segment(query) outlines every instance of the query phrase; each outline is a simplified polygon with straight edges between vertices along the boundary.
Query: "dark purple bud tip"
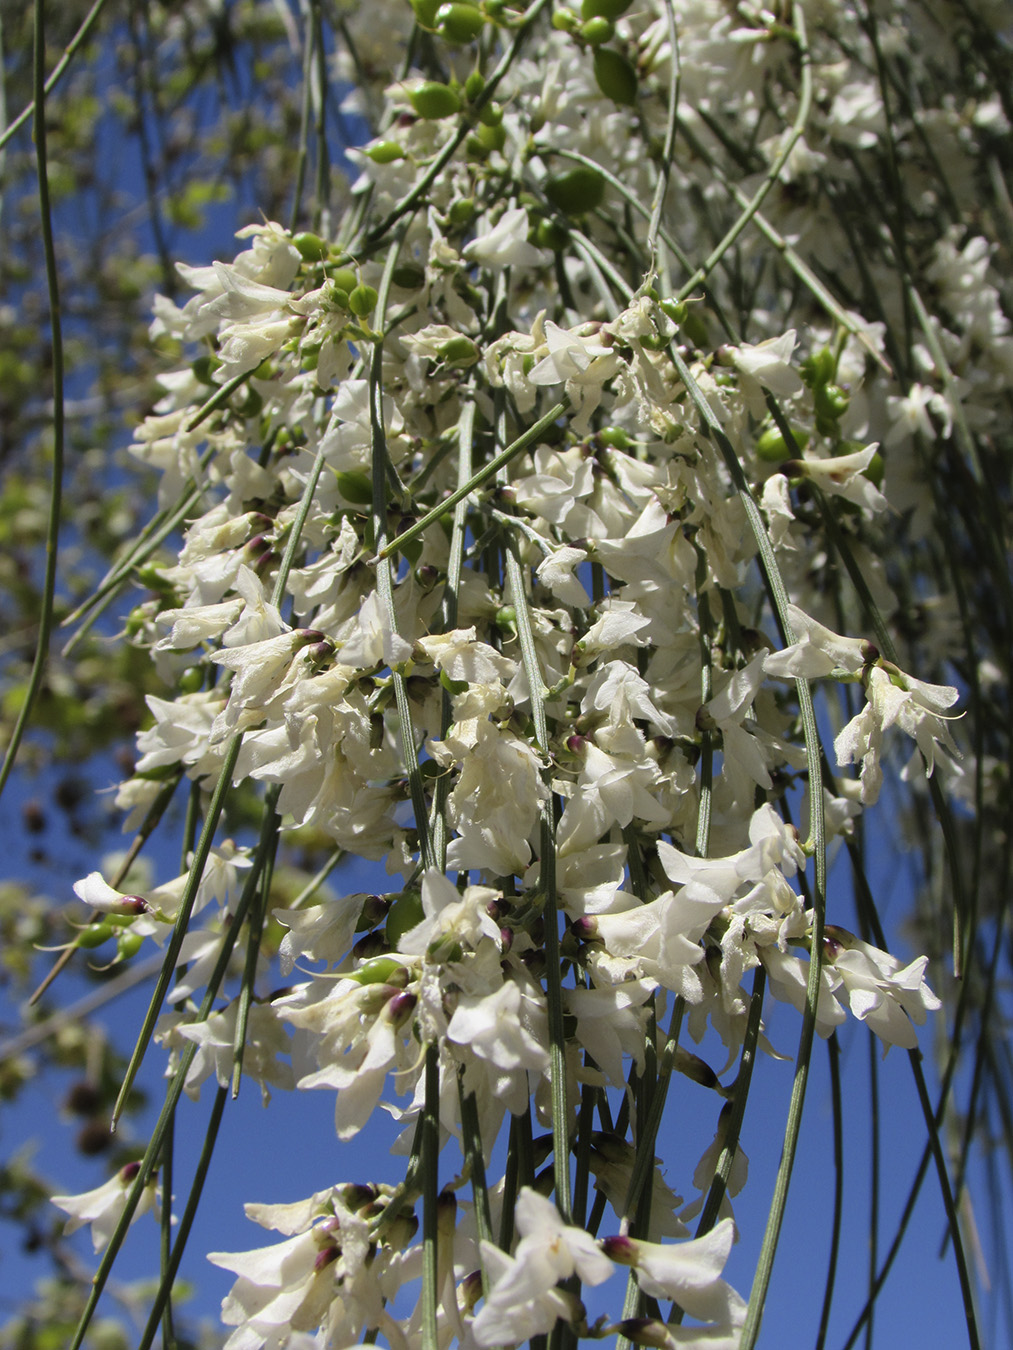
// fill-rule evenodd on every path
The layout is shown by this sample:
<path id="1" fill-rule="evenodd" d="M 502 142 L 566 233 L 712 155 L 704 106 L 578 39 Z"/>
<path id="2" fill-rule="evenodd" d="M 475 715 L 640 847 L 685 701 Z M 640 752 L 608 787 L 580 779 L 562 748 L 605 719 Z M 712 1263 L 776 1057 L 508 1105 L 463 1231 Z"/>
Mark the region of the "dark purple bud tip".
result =
<path id="1" fill-rule="evenodd" d="M 387 1015 L 398 1027 L 412 1015 L 418 1001 L 416 994 L 405 992 L 399 992 L 387 1003 Z"/>
<path id="2" fill-rule="evenodd" d="M 583 941 L 594 941 L 597 937 L 599 928 L 597 919 L 592 915 L 585 915 L 573 921 L 570 929 L 576 937 Z"/>
<path id="3" fill-rule="evenodd" d="M 660 1322 L 644 1318 L 632 1318 L 623 1320 L 614 1328 L 634 1344 L 666 1350 L 675 1343 L 666 1326 Z"/>
<path id="4" fill-rule="evenodd" d="M 341 1250 L 336 1246 L 330 1245 L 319 1252 L 314 1262 L 314 1271 L 318 1273 L 337 1260 Z"/>
<path id="5" fill-rule="evenodd" d="M 868 640 L 863 640 L 861 644 L 860 651 L 864 662 L 869 665 L 875 664 L 880 658 L 881 653 L 875 644 Z"/>
<path id="6" fill-rule="evenodd" d="M 118 1175 L 119 1181 L 125 1185 L 133 1181 L 141 1169 L 141 1161 L 134 1161 L 125 1165 L 120 1171 Z"/>
<path id="7" fill-rule="evenodd" d="M 349 1210 L 356 1211 L 372 1203 L 376 1198 L 377 1192 L 375 1186 L 361 1183 L 347 1183 L 340 1188 L 342 1201 Z"/>
<path id="8" fill-rule="evenodd" d="M 602 1239 L 600 1245 L 605 1255 L 616 1262 L 626 1265 L 633 1265 L 636 1261 L 638 1252 L 636 1243 L 628 1237 L 618 1235 Z"/>

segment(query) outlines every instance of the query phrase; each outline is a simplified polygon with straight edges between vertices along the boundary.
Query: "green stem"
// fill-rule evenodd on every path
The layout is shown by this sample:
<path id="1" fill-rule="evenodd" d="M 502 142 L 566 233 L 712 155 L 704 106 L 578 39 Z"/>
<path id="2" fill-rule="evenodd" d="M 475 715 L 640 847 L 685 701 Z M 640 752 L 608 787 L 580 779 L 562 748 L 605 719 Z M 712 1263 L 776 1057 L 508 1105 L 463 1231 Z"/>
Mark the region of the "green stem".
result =
<path id="1" fill-rule="evenodd" d="M 492 478 L 515 457 L 536 441 L 570 409 L 569 399 L 564 396 L 548 412 L 529 427 L 509 445 L 436 506 L 427 512 L 409 528 L 378 549 L 373 562 L 379 563 L 419 537 L 430 525 L 444 516 L 461 501 Z"/>
<path id="2" fill-rule="evenodd" d="M 439 1292 L 437 1286 L 438 1248 L 438 1166 L 439 1140 L 439 1049 L 434 1043 L 425 1048 L 425 1098 L 423 1111 L 422 1158 L 423 1209 L 422 1350 L 438 1350 L 437 1309 Z"/>
<path id="3" fill-rule="evenodd" d="M 158 1323 L 164 1309 L 168 1316 L 172 1288 L 185 1248 L 202 1194 L 228 1096 L 228 1089 L 221 1085 L 216 1093 L 202 1148 L 185 1208 L 167 1265 L 163 1272 L 146 1325 L 138 1344 L 137 1350 L 149 1350 L 158 1328 Z M 171 1207 L 171 1199 L 166 1181 L 163 1206 L 167 1213 Z"/>

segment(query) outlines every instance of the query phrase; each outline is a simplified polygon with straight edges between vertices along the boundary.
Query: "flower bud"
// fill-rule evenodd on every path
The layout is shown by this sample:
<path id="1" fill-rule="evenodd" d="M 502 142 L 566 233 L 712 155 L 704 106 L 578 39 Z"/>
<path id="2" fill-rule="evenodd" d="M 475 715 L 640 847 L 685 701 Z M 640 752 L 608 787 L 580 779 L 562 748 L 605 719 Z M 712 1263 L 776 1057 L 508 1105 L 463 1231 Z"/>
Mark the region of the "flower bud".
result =
<path id="1" fill-rule="evenodd" d="M 397 1029 L 401 1028 L 413 1014 L 418 1002 L 416 994 L 405 992 L 399 992 L 387 1003 L 384 1014 Z"/>
<path id="2" fill-rule="evenodd" d="M 632 1239 L 625 1236 L 618 1235 L 602 1239 L 600 1243 L 603 1253 L 618 1264 L 630 1266 L 635 1265 L 638 1255 L 637 1243 Z"/>
<path id="3" fill-rule="evenodd" d="M 466 1315 L 470 1314 L 483 1294 L 481 1272 L 476 1270 L 467 1275 L 458 1287 L 458 1297 L 463 1303 L 462 1311 Z"/>
<path id="4" fill-rule="evenodd" d="M 659 1321 L 645 1318 L 630 1318 L 621 1320 L 614 1328 L 634 1344 L 650 1347 L 654 1347 L 658 1350 L 666 1350 L 675 1345 L 673 1338 L 665 1324 Z"/>
<path id="5" fill-rule="evenodd" d="M 701 1085 L 710 1088 L 715 1088 L 719 1086 L 719 1080 L 713 1069 L 700 1057 L 677 1046 L 675 1066 L 682 1074 Z"/>
<path id="6" fill-rule="evenodd" d="M 350 954 L 354 960 L 363 961 L 368 961 L 375 957 L 387 954 L 389 946 L 384 934 L 378 931 L 367 934 L 352 946 Z"/>

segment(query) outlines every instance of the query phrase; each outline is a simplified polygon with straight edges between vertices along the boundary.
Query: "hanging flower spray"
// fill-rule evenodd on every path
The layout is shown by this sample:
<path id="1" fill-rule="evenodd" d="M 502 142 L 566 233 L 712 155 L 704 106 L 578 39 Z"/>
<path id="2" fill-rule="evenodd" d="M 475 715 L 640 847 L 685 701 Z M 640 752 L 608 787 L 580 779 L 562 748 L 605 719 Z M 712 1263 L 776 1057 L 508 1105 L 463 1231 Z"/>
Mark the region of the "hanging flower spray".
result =
<path id="1" fill-rule="evenodd" d="M 58 1201 L 108 1245 L 87 1320 L 130 1222 L 148 1205 L 176 1103 L 210 1081 L 332 1093 L 338 1139 L 352 1138 L 393 1097 L 408 1161 L 401 1185 L 329 1176 L 307 1201 L 246 1207 L 272 1245 L 209 1258 L 237 1276 L 222 1311 L 231 1350 L 386 1341 L 394 1350 L 610 1337 L 647 1345 L 751 1346 L 756 1339 L 791 1170 L 812 1046 L 854 1015 L 888 1046 L 914 1048 L 935 998 L 924 959 L 889 956 L 870 892 L 860 892 L 859 920 L 827 874 L 828 848 L 852 852 L 895 758 L 947 836 L 975 765 L 958 751 L 960 694 L 945 677 L 958 640 L 942 628 L 933 653 L 897 621 L 913 597 L 890 549 L 932 550 L 931 465 L 941 436 L 974 451 L 1008 400 L 1013 339 L 989 265 L 990 240 L 927 204 L 926 164 L 950 165 L 1005 115 L 988 97 L 930 118 L 904 91 L 958 58 L 921 6 L 645 4 L 378 1 L 345 13 L 331 51 L 311 24 L 309 126 L 325 124 L 328 71 L 349 113 L 374 119 L 349 188 L 319 196 L 312 217 L 248 226 L 235 262 L 179 270 L 193 295 L 181 306 L 160 298 L 152 331 L 187 353 L 131 449 L 161 474 L 160 519 L 183 543 L 127 626 L 165 680 L 118 801 L 135 827 L 160 809 L 167 782 L 190 785 L 196 820 L 182 876 L 144 897 L 121 896 L 98 874 L 78 884 L 81 900 L 167 955 L 125 1086 L 153 1039 L 171 1054 L 167 1104 L 136 1175 L 90 1197 Z M 747 1165 L 738 1141 L 770 997 L 797 1009 L 800 1037 L 778 1182 L 751 1296 L 723 1279 Z M 337 894 L 315 881 L 284 906 L 271 886 L 276 852 L 297 832 L 333 854 L 377 863 L 377 894 Z M 664 1155 L 666 1111 L 713 1118 L 716 1141 L 702 1158 Z M 235 797 L 260 803 L 260 833 L 238 846 L 220 839 L 222 812 Z M 186 1235 L 180 1228 L 142 1344 L 152 1342 Z M 592 1319 L 584 1296 L 611 1279 L 611 1291 L 612 1313 Z M 981 520 L 985 561 L 1003 556 L 995 515 Z M 705 1041 L 726 1056 L 717 1068 L 691 1050 Z M 957 894 L 957 958 L 970 950 Z M 275 953 L 289 985 L 272 994 Z"/>

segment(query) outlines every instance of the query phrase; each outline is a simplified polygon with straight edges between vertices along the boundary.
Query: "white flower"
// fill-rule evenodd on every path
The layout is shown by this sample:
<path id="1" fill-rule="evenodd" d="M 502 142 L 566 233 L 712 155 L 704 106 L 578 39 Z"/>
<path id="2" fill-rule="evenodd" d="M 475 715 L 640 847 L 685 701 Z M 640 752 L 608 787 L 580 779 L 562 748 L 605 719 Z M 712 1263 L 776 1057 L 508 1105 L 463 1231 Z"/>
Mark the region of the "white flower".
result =
<path id="1" fill-rule="evenodd" d="M 137 895 L 129 895 L 119 892 L 106 883 L 99 872 L 92 872 L 85 878 L 74 883 L 73 890 L 79 898 L 98 912 L 134 916 L 148 912 L 151 907 L 144 897 Z"/>
<path id="2" fill-rule="evenodd" d="M 584 549 L 567 545 L 555 549 L 546 556 L 536 569 L 537 578 L 560 600 L 579 608 L 590 607 L 591 599 L 582 583 L 574 573 L 575 569 L 587 562 L 588 555 Z"/>
<path id="3" fill-rule="evenodd" d="M 447 1029 L 447 1037 L 453 1043 L 468 1047 L 472 1053 L 507 1073 L 524 1070 L 541 1076 L 549 1066 L 547 1017 L 542 1003 L 524 992 L 517 981 L 507 978 L 498 989 L 484 996 L 461 997 Z"/>
<path id="4" fill-rule="evenodd" d="M 506 209 L 495 225 L 489 226 L 487 216 L 483 216 L 480 224 L 478 237 L 464 248 L 463 257 L 470 262 L 496 269 L 508 266 L 534 267 L 545 263 L 549 255 L 543 250 L 526 241 L 529 224 L 526 210 L 519 206 Z"/>
<path id="5" fill-rule="evenodd" d="M 68 1234 L 87 1224 L 91 1224 L 91 1235 L 95 1252 L 99 1251 L 107 1245 L 124 1209 L 128 1194 L 140 1169 L 140 1164 L 136 1162 L 126 1165 L 105 1183 L 91 1191 L 76 1195 L 52 1196 L 52 1202 L 71 1216 L 64 1229 Z M 152 1176 L 145 1185 L 131 1219 L 132 1223 L 156 1204 L 157 1190 L 157 1176 Z"/>
<path id="6" fill-rule="evenodd" d="M 796 331 L 792 329 L 779 337 L 768 339 L 757 344 L 745 344 L 727 347 L 732 363 L 740 375 L 740 387 L 752 414 L 761 417 L 766 407 L 761 389 L 766 389 L 779 398 L 789 397 L 800 392 L 804 386 L 798 371 L 789 364 L 796 344 Z"/>
<path id="7" fill-rule="evenodd" d="M 863 640 L 845 637 L 826 628 L 795 605 L 788 605 L 788 616 L 791 627 L 798 636 L 796 641 L 781 651 L 766 657 L 763 664 L 765 673 L 779 677 L 819 678 L 830 675 L 838 667 L 850 673 L 857 673 L 865 663 L 870 649 Z"/>
<path id="8" fill-rule="evenodd" d="M 545 338 L 549 351 L 532 369 L 526 378 L 535 386 L 551 386 L 565 381 L 565 391 L 577 413 L 572 424 L 577 435 L 585 434 L 590 424 L 590 417 L 601 400 L 604 384 L 622 368 L 622 361 L 612 347 L 600 341 L 595 333 L 581 333 L 579 329 L 565 330 L 550 320 L 545 321 Z"/>
<path id="9" fill-rule="evenodd" d="M 596 1286 L 611 1276 L 614 1266 L 584 1229 L 564 1224 L 555 1205 L 527 1186 L 520 1191 L 515 1210 L 516 1227 L 522 1238 L 512 1259 L 491 1244 L 482 1242 L 482 1255 L 494 1284 L 471 1328 L 478 1345 L 515 1344 L 539 1332 L 550 1330 L 559 1317 L 572 1317 L 573 1309 L 555 1285 L 575 1274 L 586 1284 Z"/>
<path id="10" fill-rule="evenodd" d="M 838 496 L 873 513 L 886 510 L 888 506 L 887 500 L 865 473 L 878 451 L 878 441 L 861 450 L 844 455 L 822 459 L 808 456 L 793 463 L 802 465 L 803 476 L 812 481 L 828 496 Z"/>
<path id="11" fill-rule="evenodd" d="M 958 752 L 946 724 L 950 719 L 945 712 L 958 698 L 958 690 L 951 686 L 936 686 L 915 679 L 893 668 L 889 671 L 882 666 L 876 666 L 869 671 L 866 687 L 867 705 L 841 732 L 835 740 L 835 750 L 840 766 L 861 760 L 862 802 L 869 805 L 876 801 L 882 781 L 880 758 L 883 732 L 896 722 L 915 741 L 924 759 L 926 776 L 932 776 L 937 748 L 941 746 L 956 756 Z"/>
<path id="12" fill-rule="evenodd" d="M 853 1014 L 867 1023 L 887 1046 L 896 1045 L 910 1049 L 917 1048 L 917 1038 L 913 1024 L 924 1025 L 928 1011 L 936 1011 L 942 1005 L 925 981 L 928 958 L 922 955 L 902 968 L 900 962 L 889 954 L 861 941 L 842 929 L 828 925 L 825 934 L 826 960 L 835 975 L 839 976 Z"/>
<path id="13" fill-rule="evenodd" d="M 233 1069 L 238 1001 L 234 1000 L 223 1011 L 211 1014 L 206 1020 L 176 1026 L 175 1034 L 199 1046 L 186 1078 L 185 1090 L 192 1099 L 198 1099 L 201 1084 L 212 1072 L 221 1088 L 229 1083 Z M 270 1101 L 269 1084 L 286 1089 L 295 1086 L 291 1065 L 277 1059 L 277 1055 L 287 1055 L 291 1045 L 271 1005 L 254 1003 L 249 1008 L 242 1068 L 244 1076 L 255 1079 L 261 1086 L 263 1105 Z"/>
<path id="14" fill-rule="evenodd" d="M 651 1296 L 674 1301 L 692 1317 L 721 1326 L 742 1326 L 747 1305 L 737 1292 L 720 1277 L 735 1237 L 734 1223 L 725 1217 L 704 1237 L 677 1244 L 655 1244 L 623 1237 L 607 1238 L 602 1245 L 606 1253 L 615 1260 L 635 1267 L 640 1290 Z"/>

